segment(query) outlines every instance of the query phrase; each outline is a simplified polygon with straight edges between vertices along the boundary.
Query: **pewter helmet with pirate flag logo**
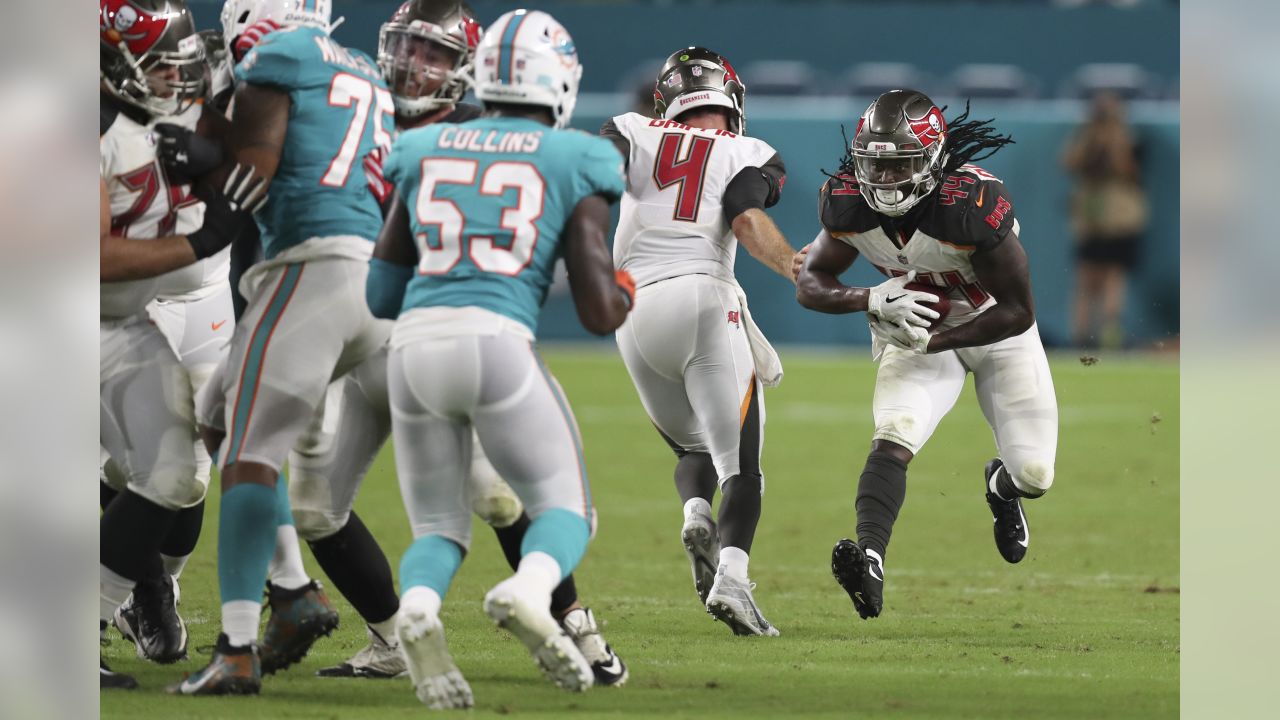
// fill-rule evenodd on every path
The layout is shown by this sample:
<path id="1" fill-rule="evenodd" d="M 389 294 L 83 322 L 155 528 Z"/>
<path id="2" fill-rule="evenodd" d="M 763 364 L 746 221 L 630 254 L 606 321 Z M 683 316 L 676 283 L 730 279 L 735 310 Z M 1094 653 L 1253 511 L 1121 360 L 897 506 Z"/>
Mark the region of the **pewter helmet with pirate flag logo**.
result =
<path id="1" fill-rule="evenodd" d="M 903 215 L 930 194 L 940 180 L 946 159 L 947 126 L 940 109 L 925 94 L 912 90 L 894 90 L 883 94 L 870 105 L 860 119 L 850 149 L 856 178 L 861 188 L 861 195 L 874 210 L 889 216 Z"/>
<path id="2" fill-rule="evenodd" d="M 684 112 L 697 107 L 716 106 L 728 108 L 731 116 L 730 129 L 740 134 L 745 133 L 745 86 L 727 59 L 717 53 L 702 47 L 688 47 L 669 56 L 658 75 L 654 91 L 655 113 L 659 118 L 672 119 Z"/>
<path id="3" fill-rule="evenodd" d="M 183 0 L 100 0 L 100 77 L 104 88 L 115 97 L 152 115 L 171 115 L 183 112 L 204 95 L 206 79 L 204 45 L 196 32 L 191 13 Z M 176 69 L 176 75 L 161 77 L 151 72 L 163 68 Z"/>

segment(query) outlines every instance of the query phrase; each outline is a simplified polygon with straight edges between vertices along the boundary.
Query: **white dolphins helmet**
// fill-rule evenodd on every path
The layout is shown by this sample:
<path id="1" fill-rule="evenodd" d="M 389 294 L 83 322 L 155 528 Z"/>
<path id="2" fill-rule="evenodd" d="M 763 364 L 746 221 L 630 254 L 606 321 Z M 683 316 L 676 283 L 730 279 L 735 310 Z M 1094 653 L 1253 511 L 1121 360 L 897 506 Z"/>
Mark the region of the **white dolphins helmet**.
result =
<path id="1" fill-rule="evenodd" d="M 546 12 L 522 9 L 503 14 L 484 34 L 476 50 L 474 91 L 478 99 L 483 101 L 541 106 L 550 110 L 557 128 L 566 127 L 572 117 L 582 70 L 572 38 L 561 24 Z"/>
<path id="2" fill-rule="evenodd" d="M 226 0 L 220 16 L 224 37 L 229 53 L 239 37 L 245 30 L 263 20 L 272 20 L 283 27 L 314 27 L 327 32 L 331 29 L 332 0 Z"/>

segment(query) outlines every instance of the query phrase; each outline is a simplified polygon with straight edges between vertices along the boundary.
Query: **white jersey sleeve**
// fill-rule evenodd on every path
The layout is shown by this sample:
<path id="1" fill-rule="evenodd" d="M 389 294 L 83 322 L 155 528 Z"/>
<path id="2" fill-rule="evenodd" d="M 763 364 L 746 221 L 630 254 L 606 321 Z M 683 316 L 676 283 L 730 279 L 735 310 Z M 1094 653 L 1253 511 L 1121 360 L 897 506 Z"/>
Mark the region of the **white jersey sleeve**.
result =
<path id="1" fill-rule="evenodd" d="M 193 232 L 203 224 L 204 204 L 192 196 L 188 185 L 171 185 L 158 160 L 153 123 L 143 124 L 123 113 L 118 113 L 100 135 L 100 175 L 107 187 L 112 234 L 138 239 L 150 239 Z M 142 311 L 147 303 L 160 292 L 185 293 L 217 280 L 226 281 L 227 254 L 221 254 L 156 278 L 114 283 L 100 283 L 101 316 L 107 318 L 125 317 Z M 199 118 L 200 106 L 196 106 L 182 115 L 156 121 L 175 123 L 194 128 Z"/>
<path id="2" fill-rule="evenodd" d="M 615 265 L 630 272 L 639 286 L 686 274 L 705 274 L 732 281 L 737 243 L 724 212 L 723 197 L 730 182 L 744 168 L 765 166 L 778 154 L 764 141 L 724 131 L 694 128 L 674 121 L 650 119 L 633 112 L 615 117 L 606 126 L 606 134 L 627 147 L 627 188 L 621 203 L 621 213 L 614 244 Z"/>

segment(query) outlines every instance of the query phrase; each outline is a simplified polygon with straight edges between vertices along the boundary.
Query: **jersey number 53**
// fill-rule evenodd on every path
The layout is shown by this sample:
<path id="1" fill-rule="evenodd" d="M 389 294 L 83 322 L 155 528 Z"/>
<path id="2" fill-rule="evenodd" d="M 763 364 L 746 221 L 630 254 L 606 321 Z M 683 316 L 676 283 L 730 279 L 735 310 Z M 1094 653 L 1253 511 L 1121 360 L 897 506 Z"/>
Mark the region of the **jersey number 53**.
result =
<path id="1" fill-rule="evenodd" d="M 434 244 L 429 233 L 421 232 L 416 237 L 420 257 L 419 274 L 436 275 L 448 273 L 459 263 L 465 251 L 479 270 L 511 276 L 517 275 L 530 264 L 538 238 L 536 222 L 543 213 L 545 181 L 533 164 L 527 162 L 501 161 L 489 165 L 479 179 L 479 196 L 500 197 L 511 187 L 517 190 L 516 205 L 502 209 L 499 226 L 511 235 L 509 241 L 502 243 L 494 236 L 467 234 L 465 215 L 454 201 L 436 196 L 440 186 L 448 184 L 475 186 L 479 162 L 471 159 L 443 158 L 427 158 L 421 162 L 422 181 L 414 205 L 417 224 L 422 227 L 436 226 L 438 239 Z"/>

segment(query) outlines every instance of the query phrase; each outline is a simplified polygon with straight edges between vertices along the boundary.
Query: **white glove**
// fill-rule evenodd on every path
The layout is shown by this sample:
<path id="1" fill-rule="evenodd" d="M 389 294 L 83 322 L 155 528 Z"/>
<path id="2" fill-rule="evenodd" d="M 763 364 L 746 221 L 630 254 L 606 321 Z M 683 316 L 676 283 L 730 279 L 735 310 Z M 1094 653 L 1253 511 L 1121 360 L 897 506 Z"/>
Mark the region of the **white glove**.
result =
<path id="1" fill-rule="evenodd" d="M 926 329 L 904 322 L 897 325 L 893 325 L 869 316 L 869 327 L 873 335 L 883 343 L 917 354 L 926 354 L 931 335 Z"/>
<path id="2" fill-rule="evenodd" d="M 937 303 L 941 299 L 934 294 L 906 289 L 905 285 L 913 281 L 916 276 L 916 271 L 912 270 L 905 276 L 895 277 L 869 289 L 867 314 L 876 316 L 881 322 L 896 325 L 907 323 L 924 328 L 928 327 L 931 321 L 940 317 L 939 313 L 922 303 Z"/>

